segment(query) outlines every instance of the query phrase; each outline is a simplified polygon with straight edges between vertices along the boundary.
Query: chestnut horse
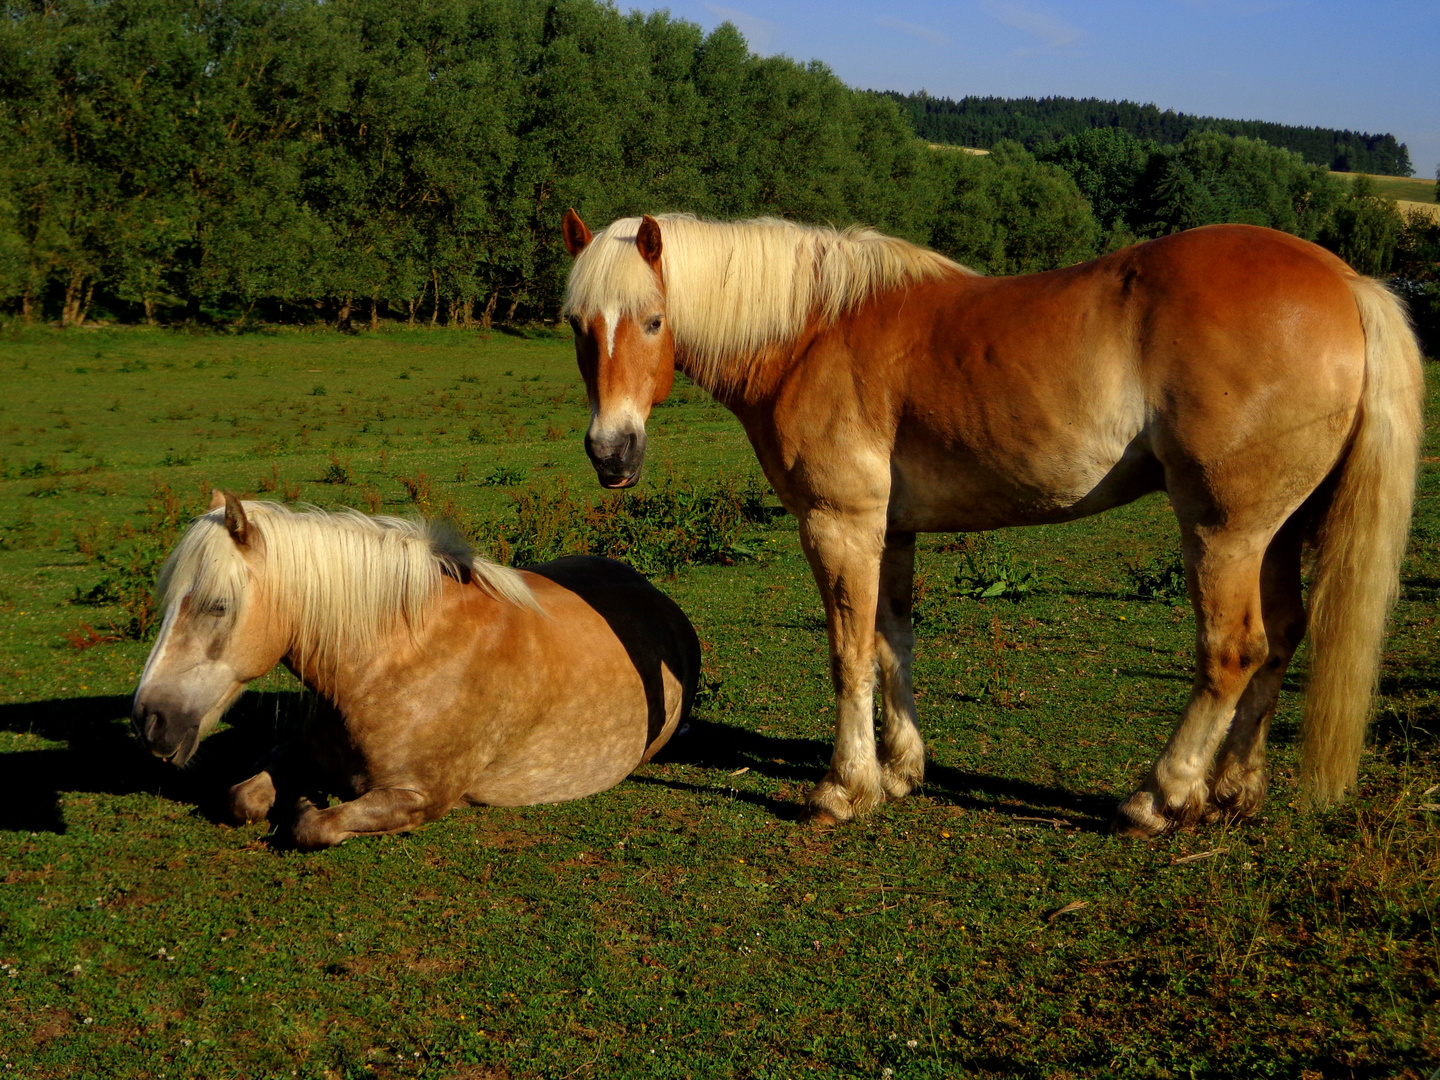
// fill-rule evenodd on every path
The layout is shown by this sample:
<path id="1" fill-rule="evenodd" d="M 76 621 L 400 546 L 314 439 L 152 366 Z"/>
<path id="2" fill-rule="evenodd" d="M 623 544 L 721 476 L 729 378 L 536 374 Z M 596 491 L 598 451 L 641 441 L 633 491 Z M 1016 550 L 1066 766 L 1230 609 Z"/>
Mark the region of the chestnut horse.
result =
<path id="1" fill-rule="evenodd" d="M 239 822 L 263 818 L 299 773 L 311 772 L 292 795 L 322 786 L 351 800 L 322 809 L 303 797 L 297 802 L 292 835 L 300 848 L 326 848 L 350 837 L 408 830 L 440 817 L 459 802 L 511 806 L 575 799 L 611 787 L 662 748 L 688 711 L 700 671 L 699 639 L 679 608 L 635 571 L 609 559 L 574 556 L 518 572 L 474 557 L 456 535 L 442 526 L 349 513 L 298 512 L 217 492 L 212 510 L 195 521 L 167 560 L 158 586 L 165 619 L 136 691 L 132 717 L 138 735 L 154 754 L 183 765 L 246 685 L 283 661 L 317 697 L 319 705 L 304 735 L 308 761 L 283 748 L 258 774 L 230 789 L 230 808 Z"/>
<path id="2" fill-rule="evenodd" d="M 1118 808 L 1118 830 L 1148 836 L 1217 815 L 1252 815 L 1265 797 L 1264 740 L 1287 666 L 1308 626 L 1312 645 L 1301 779 L 1312 804 L 1333 802 L 1354 781 L 1410 516 L 1422 423 L 1420 354 L 1399 302 L 1324 250 L 1286 234 L 1248 226 L 1212 226 L 1153 240 L 1065 270 L 988 279 L 922 248 L 863 229 L 808 228 L 773 219 L 719 224 L 681 215 L 618 220 L 596 235 L 570 210 L 562 234 L 574 261 L 565 300 L 592 414 L 585 445 L 603 485 L 623 488 L 638 479 L 649 409 L 665 398 L 677 367 L 737 415 L 777 496 L 794 516 L 827 613 L 838 734 L 829 772 L 807 798 L 813 819 L 841 822 L 912 790 L 925 769 L 911 686 L 911 598 L 915 532 L 981 530 L 1070 520 L 1116 507 L 1154 490 L 1167 491 L 1177 517 L 1197 630 L 1194 686 L 1177 727 L 1144 781 Z M 1308 615 L 1302 598 L 1301 553 L 1307 542 L 1317 548 Z M 877 754 L 872 697 L 878 662 L 883 715 Z"/>

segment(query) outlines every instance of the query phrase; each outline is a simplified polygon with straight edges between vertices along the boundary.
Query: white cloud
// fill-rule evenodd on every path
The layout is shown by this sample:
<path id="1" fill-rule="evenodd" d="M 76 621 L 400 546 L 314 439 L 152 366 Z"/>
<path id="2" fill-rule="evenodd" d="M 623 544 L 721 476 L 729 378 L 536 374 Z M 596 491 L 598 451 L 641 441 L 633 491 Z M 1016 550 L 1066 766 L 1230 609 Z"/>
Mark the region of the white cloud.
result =
<path id="1" fill-rule="evenodd" d="M 944 45 L 949 44 L 950 39 L 940 32 L 924 26 L 898 19 L 882 16 L 874 19 L 877 24 L 887 28 L 896 30 L 935 45 Z"/>
<path id="2" fill-rule="evenodd" d="M 1014 0 L 981 0 L 981 9 L 1004 25 L 1038 37 L 1048 48 L 1055 49 L 1064 48 L 1075 44 L 1084 36 L 1082 31 Z"/>
<path id="3" fill-rule="evenodd" d="M 733 23 L 743 34 L 751 51 L 763 55 L 767 55 L 775 52 L 775 38 L 782 28 L 772 21 L 735 9 L 712 3 L 704 3 L 705 9 L 721 20 Z"/>

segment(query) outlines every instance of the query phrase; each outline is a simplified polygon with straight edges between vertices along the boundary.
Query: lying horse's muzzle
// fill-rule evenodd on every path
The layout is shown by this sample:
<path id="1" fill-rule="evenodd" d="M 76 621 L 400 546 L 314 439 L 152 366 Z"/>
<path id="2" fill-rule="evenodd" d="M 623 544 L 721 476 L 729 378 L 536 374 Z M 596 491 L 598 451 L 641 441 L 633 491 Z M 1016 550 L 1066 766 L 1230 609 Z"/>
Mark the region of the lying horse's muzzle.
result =
<path id="1" fill-rule="evenodd" d="M 191 717 L 182 710 L 172 710 L 146 703 L 137 698 L 132 709 L 131 722 L 137 736 L 145 747 L 155 756 L 179 766 L 185 765 L 194 753 L 199 741 L 200 723 L 198 718 Z"/>
<path id="2" fill-rule="evenodd" d="M 638 481 L 645 451 L 645 434 L 643 430 L 628 429 L 617 433 L 601 435 L 586 433 L 585 448 L 602 486 L 615 489 L 631 487 Z"/>

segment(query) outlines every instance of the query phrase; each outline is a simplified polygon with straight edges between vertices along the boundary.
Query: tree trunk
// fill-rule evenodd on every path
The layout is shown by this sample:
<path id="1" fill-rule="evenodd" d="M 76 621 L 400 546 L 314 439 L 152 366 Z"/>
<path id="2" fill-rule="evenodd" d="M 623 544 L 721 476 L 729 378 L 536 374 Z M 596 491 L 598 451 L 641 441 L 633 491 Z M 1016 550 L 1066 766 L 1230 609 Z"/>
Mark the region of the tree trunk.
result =
<path id="1" fill-rule="evenodd" d="M 430 322 L 430 328 L 433 329 L 437 326 L 441 303 L 438 288 L 438 272 L 432 267 L 432 287 L 434 299 L 434 305 Z"/>
<path id="2" fill-rule="evenodd" d="M 497 290 L 490 295 L 481 318 L 481 328 L 487 331 L 491 329 L 493 322 L 493 316 L 499 297 L 499 291 Z"/>
<path id="3" fill-rule="evenodd" d="M 407 326 L 412 330 L 415 325 L 415 315 L 418 301 L 414 298 L 407 300 L 408 308 L 408 317 Z"/>
<path id="4" fill-rule="evenodd" d="M 378 310 L 378 296 L 372 293 L 370 309 L 370 330 L 373 332 L 378 331 L 379 327 Z"/>
<path id="5" fill-rule="evenodd" d="M 351 328 L 351 314 L 353 303 L 353 294 L 347 293 L 342 304 L 337 321 L 337 329 L 343 332 L 350 332 Z"/>
<path id="6" fill-rule="evenodd" d="M 145 320 L 147 325 L 154 326 L 156 322 L 154 315 L 154 300 L 148 296 L 143 299 L 143 304 L 145 315 Z"/>
<path id="7" fill-rule="evenodd" d="M 79 310 L 82 288 L 84 281 L 83 272 L 78 269 L 73 269 L 66 289 L 61 322 L 62 327 L 69 327 L 75 325 L 75 318 Z"/>
<path id="8" fill-rule="evenodd" d="M 508 309 L 505 321 L 509 323 L 513 322 L 514 318 L 519 302 L 519 298 L 517 295 L 512 301 Z"/>
<path id="9" fill-rule="evenodd" d="M 33 305 L 33 298 L 31 288 L 27 285 L 22 295 L 21 306 L 22 321 L 27 325 L 31 324 L 34 318 Z"/>
<path id="10" fill-rule="evenodd" d="M 93 295 L 94 287 L 94 280 L 92 279 L 88 284 L 85 290 L 83 302 L 79 310 L 76 326 L 83 326 L 85 322 Z"/>

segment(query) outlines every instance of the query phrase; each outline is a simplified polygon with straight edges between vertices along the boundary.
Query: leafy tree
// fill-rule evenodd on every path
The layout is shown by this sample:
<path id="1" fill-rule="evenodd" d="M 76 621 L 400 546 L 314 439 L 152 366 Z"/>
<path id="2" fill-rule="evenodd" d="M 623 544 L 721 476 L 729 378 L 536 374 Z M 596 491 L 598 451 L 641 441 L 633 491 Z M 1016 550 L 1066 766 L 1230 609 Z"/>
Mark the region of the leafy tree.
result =
<path id="1" fill-rule="evenodd" d="M 1167 151 L 1154 186 L 1153 219 L 1158 230 L 1167 232 L 1220 222 L 1250 223 L 1279 229 L 1315 240 L 1343 190 L 1338 180 L 1330 177 L 1324 168 L 1306 164 L 1297 154 L 1265 145 L 1253 139 L 1203 132 L 1187 137 L 1179 146 Z"/>
<path id="2" fill-rule="evenodd" d="M 1058 166 L 1041 163 L 1016 143 L 1002 143 L 987 157 L 946 150 L 934 151 L 942 163 L 943 189 L 930 237 L 931 246 L 974 268 L 993 274 L 1026 273 L 1065 266 L 1095 256 L 1100 235 L 1100 226 L 1071 176 Z"/>
<path id="3" fill-rule="evenodd" d="M 1121 129 L 1097 129 L 1066 137 L 1037 151 L 1036 159 L 1060 166 L 1069 174 L 1090 204 L 1096 218 L 1105 227 L 1138 235 L 1149 228 L 1152 220 L 1150 196 L 1166 159 L 1162 150 L 1154 141 L 1140 139 Z"/>
<path id="4" fill-rule="evenodd" d="M 1373 181 L 1362 174 L 1354 180 L 1349 194 L 1337 203 L 1319 238 L 1321 242 L 1362 273 L 1379 276 L 1389 271 L 1405 224 L 1394 200 L 1376 195 Z"/>

